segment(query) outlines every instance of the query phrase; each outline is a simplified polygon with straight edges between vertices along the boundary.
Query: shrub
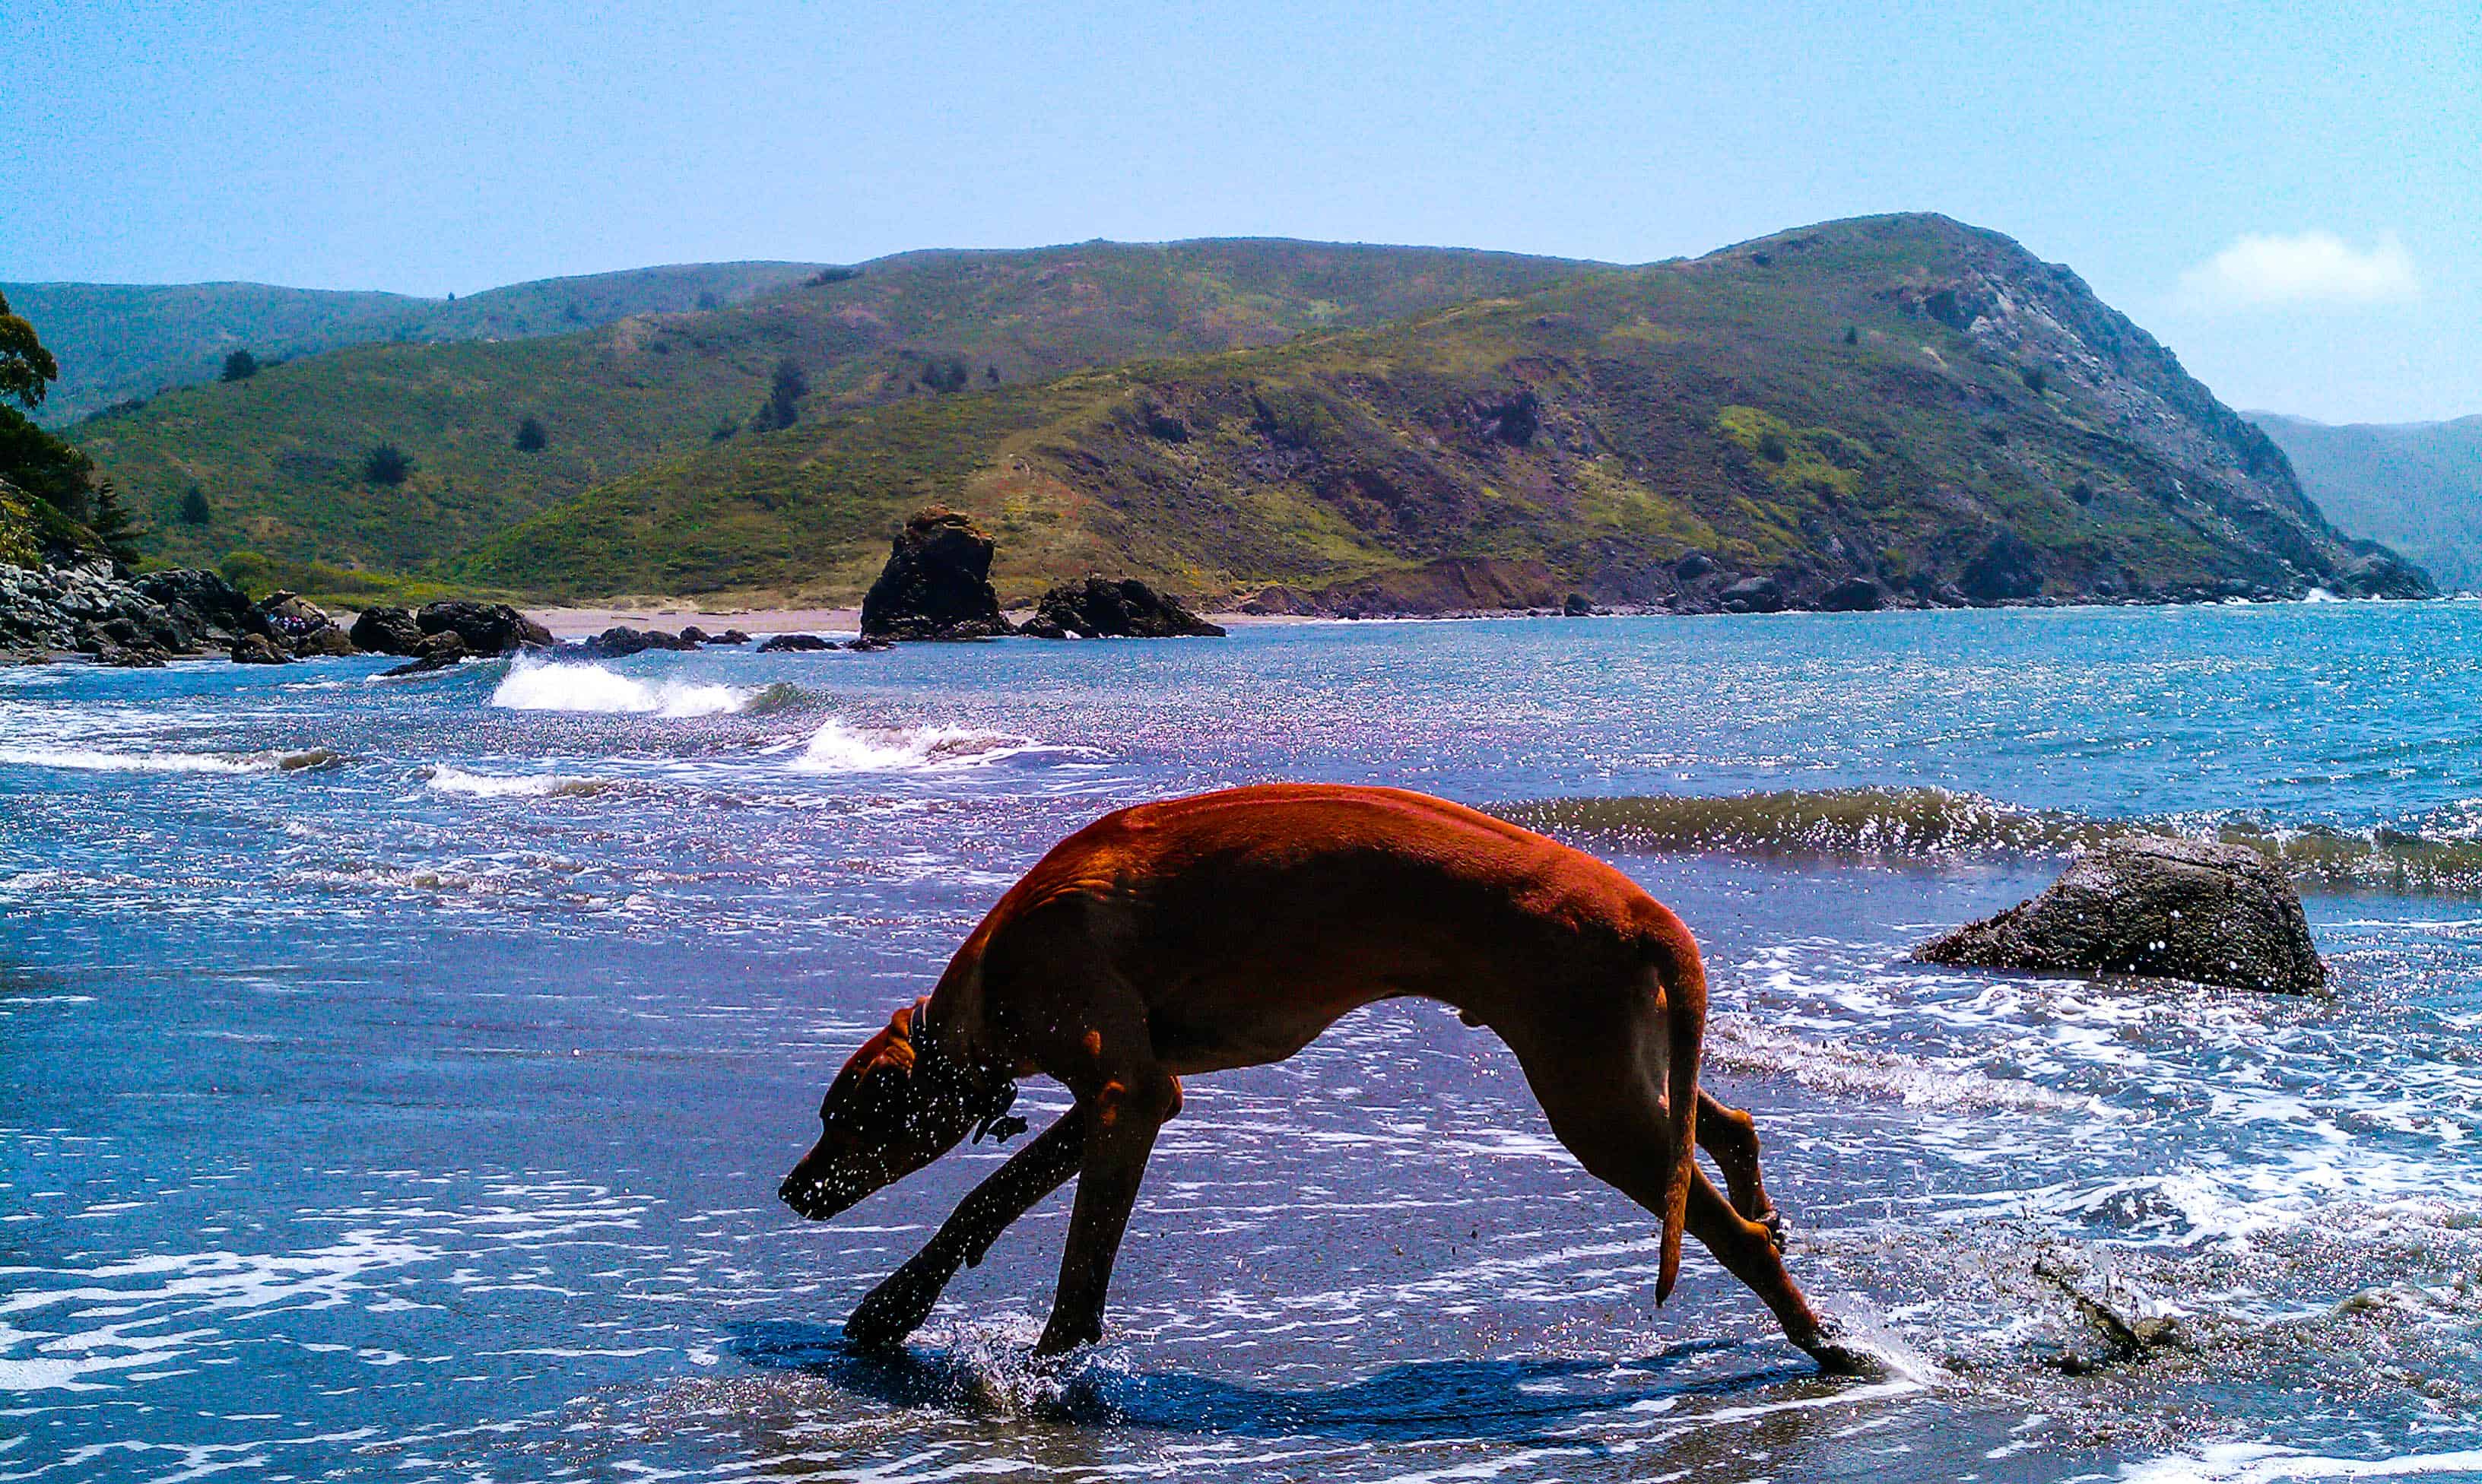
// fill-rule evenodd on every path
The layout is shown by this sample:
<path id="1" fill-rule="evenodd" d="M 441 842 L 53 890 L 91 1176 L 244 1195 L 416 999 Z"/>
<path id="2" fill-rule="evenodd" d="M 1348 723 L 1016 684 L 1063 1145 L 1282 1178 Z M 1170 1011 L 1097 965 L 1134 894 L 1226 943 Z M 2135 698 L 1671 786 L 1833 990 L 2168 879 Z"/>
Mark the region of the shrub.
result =
<path id="1" fill-rule="evenodd" d="M 363 475 L 370 483 L 394 486 L 402 483 L 415 467 L 414 461 L 391 443 L 383 442 L 370 449 L 364 456 Z"/>
<path id="2" fill-rule="evenodd" d="M 995 386 L 999 384 L 1002 378 L 998 368 L 994 365 L 987 365 L 985 373 L 987 384 Z"/>
<path id="3" fill-rule="evenodd" d="M 721 300 L 713 291 L 702 291 L 697 296 L 696 308 L 701 311 L 712 311 L 721 307 Z"/>
<path id="4" fill-rule="evenodd" d="M 274 561 L 264 555 L 246 548 L 227 553 L 217 565 L 220 573 L 229 582 L 246 592 L 267 590 L 276 567 Z"/>
<path id="5" fill-rule="evenodd" d="M 542 451 L 548 444 L 547 430 L 539 417 L 528 415 L 521 420 L 515 434 L 514 445 L 518 451 L 531 453 Z"/>
<path id="6" fill-rule="evenodd" d="M 733 438 L 740 430 L 741 426 L 737 420 L 726 417 L 722 419 L 711 429 L 709 436 L 711 442 L 721 442 Z"/>
<path id="7" fill-rule="evenodd" d="M 1755 447 L 1760 456 L 1773 463 L 1783 463 L 1789 456 L 1789 448 L 1782 433 L 1770 429 L 1760 432 Z"/>
<path id="8" fill-rule="evenodd" d="M 970 378 L 969 367 L 961 355 L 950 355 L 927 357 L 920 378 L 936 391 L 945 394 L 962 390 Z"/>
<path id="9" fill-rule="evenodd" d="M 253 353 L 245 349 L 236 349 L 227 354 L 224 361 L 220 379 L 226 382 L 246 380 L 256 375 L 261 368 L 261 364 Z"/>
<path id="10" fill-rule="evenodd" d="M 200 487 L 194 484 L 182 495 L 178 508 L 178 516 L 183 525 L 203 526 L 210 524 L 212 516 L 209 504 Z"/>
<path id="11" fill-rule="evenodd" d="M 2020 368 L 2020 378 L 2027 388 L 2038 397 L 2045 394 L 2047 384 L 2047 370 L 2040 366 L 2027 366 Z"/>
<path id="12" fill-rule="evenodd" d="M 1859 341 L 1858 326 L 1848 325 L 1844 332 L 1842 339 L 1844 344 L 1848 346 L 1857 346 Z"/>
<path id="13" fill-rule="evenodd" d="M 806 280 L 810 286 L 825 286 L 853 279 L 860 275 L 861 271 L 858 267 L 832 266 L 821 270 Z"/>
<path id="14" fill-rule="evenodd" d="M 808 392 L 806 378 L 797 362 L 788 357 L 779 361 L 773 373 L 769 396 L 750 421 L 749 428 L 756 433 L 792 427 L 799 417 L 799 400 Z"/>

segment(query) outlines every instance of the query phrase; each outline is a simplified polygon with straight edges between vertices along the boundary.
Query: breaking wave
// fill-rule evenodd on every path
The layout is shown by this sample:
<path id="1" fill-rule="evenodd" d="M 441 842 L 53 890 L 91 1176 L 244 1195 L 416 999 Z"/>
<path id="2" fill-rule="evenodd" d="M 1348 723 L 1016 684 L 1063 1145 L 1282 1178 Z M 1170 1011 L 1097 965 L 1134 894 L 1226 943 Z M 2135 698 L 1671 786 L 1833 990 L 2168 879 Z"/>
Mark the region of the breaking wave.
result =
<path id="1" fill-rule="evenodd" d="M 528 797 L 587 796 L 618 787 L 616 780 L 548 774 L 498 775 L 473 773 L 448 765 L 435 765 L 426 771 L 426 786 L 437 792 L 478 797 Z"/>
<path id="2" fill-rule="evenodd" d="M 2098 819 L 2059 810 L 2032 809 L 1933 787 L 1787 790 L 1725 796 L 1570 797 L 1494 806 L 1491 812 L 1522 827 L 1623 849 L 1651 852 L 1729 852 L 1773 857 L 1854 857 L 1940 864 L 2061 853 L 2112 839 L 2150 834 L 2177 834 L 2245 846 L 2268 858 L 2303 888 L 2482 896 L 2482 842 L 2466 820 L 2440 828 L 2346 830 L 2325 826 L 2281 827 L 2249 820 L 2157 818 Z"/>
<path id="3" fill-rule="evenodd" d="M 651 684 L 622 675 L 595 663 L 555 664 L 521 659 L 514 664 L 492 693 L 490 704 L 503 709 L 610 714 L 646 714 L 668 717 L 692 717 L 742 712 L 777 687 L 764 691 L 717 684 L 697 684 L 670 678 Z"/>
<path id="4" fill-rule="evenodd" d="M 892 727 L 858 727 L 832 717 L 818 728 L 790 766 L 797 770 L 808 772 L 866 772 L 931 769 L 981 766 L 1031 752 L 1069 751 L 1002 733 L 946 726 Z"/>
<path id="5" fill-rule="evenodd" d="M 226 774 L 297 771 L 335 767 L 346 761 L 344 755 L 324 747 L 288 751 L 274 750 L 239 753 L 191 752 L 120 752 L 82 748 L 34 748 L 30 749 L 0 749 L 0 766 L 37 767 L 77 771 L 144 773 L 152 772 Z"/>

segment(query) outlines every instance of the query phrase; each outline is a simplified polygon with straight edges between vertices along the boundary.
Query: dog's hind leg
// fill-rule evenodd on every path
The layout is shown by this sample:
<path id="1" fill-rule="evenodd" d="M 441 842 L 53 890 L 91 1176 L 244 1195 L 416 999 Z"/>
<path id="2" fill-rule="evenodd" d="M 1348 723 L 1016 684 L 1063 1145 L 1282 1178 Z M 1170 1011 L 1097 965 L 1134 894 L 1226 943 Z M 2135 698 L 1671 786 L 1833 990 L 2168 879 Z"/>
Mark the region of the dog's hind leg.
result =
<path id="1" fill-rule="evenodd" d="M 1078 1113 L 1086 1122 L 1083 1160 L 1052 1313 L 1034 1352 L 1038 1356 L 1056 1355 L 1098 1340 L 1111 1274 L 1158 1131 L 1181 1109 L 1181 1084 L 1155 1060 L 1143 1002 L 1133 993 L 1096 1002 L 1098 1011 L 1107 1003 L 1122 1013 L 1100 1012 L 1089 1025 L 1080 1064 L 1060 1078 L 1078 1093 Z"/>
<path id="2" fill-rule="evenodd" d="M 1735 1212 L 1766 1229 L 1779 1249 L 1783 1242 L 1782 1218 L 1763 1187 L 1758 1158 L 1759 1147 L 1754 1121 L 1746 1111 L 1724 1105 L 1702 1088 L 1699 1095 L 1698 1143 L 1711 1156 L 1724 1177 Z"/>
<path id="3" fill-rule="evenodd" d="M 1074 1107 L 1013 1156 L 969 1193 L 924 1248 L 867 1294 L 843 1327 L 848 1341 L 858 1346 L 877 1347 L 897 1344 L 922 1323 L 961 1266 L 977 1265 L 1000 1234 L 1077 1172 L 1083 1154 L 1087 1122 Z"/>

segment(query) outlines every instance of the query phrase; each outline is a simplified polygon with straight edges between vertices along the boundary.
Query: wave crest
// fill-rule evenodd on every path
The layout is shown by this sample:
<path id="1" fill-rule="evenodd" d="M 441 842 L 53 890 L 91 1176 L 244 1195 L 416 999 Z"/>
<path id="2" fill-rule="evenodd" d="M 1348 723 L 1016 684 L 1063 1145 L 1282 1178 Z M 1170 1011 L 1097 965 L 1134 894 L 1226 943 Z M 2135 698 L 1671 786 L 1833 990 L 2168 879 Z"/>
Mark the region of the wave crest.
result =
<path id="1" fill-rule="evenodd" d="M 2249 820 L 2178 819 L 2097 819 L 2065 811 L 2023 808 L 1974 794 L 1928 787 L 1779 791 L 1732 795 L 1667 795 L 1560 798 L 1492 807 L 1491 812 L 1511 822 L 1556 836 L 1650 853 L 1714 852 L 1776 856 L 1855 857 L 1938 864 L 2059 853 L 2127 836 L 2172 834 L 2246 846 L 2265 856 L 2301 886 L 2462 896 L 2482 895 L 2482 841 L 2467 833 L 2381 827 L 2357 832 L 2317 825 L 2287 827 Z"/>
<path id="2" fill-rule="evenodd" d="M 322 746 L 293 751 L 275 750 L 234 753 L 198 752 L 119 752 L 87 748 L 46 748 L 0 749 L 0 766 L 39 767 L 76 771 L 242 774 L 263 772 L 287 772 L 332 768 L 347 762 L 345 755 Z"/>
<path id="3" fill-rule="evenodd" d="M 514 664 L 491 694 L 490 705 L 512 710 L 653 715 L 675 719 L 741 712 L 765 692 L 718 684 L 697 684 L 670 677 L 650 685 L 596 664 L 547 663 L 521 658 Z"/>
<path id="4" fill-rule="evenodd" d="M 832 717 L 819 727 L 790 766 L 796 770 L 809 772 L 861 772 L 941 769 L 988 765 L 1028 752 L 1060 750 L 1007 734 L 946 726 L 892 727 L 857 727 Z"/>

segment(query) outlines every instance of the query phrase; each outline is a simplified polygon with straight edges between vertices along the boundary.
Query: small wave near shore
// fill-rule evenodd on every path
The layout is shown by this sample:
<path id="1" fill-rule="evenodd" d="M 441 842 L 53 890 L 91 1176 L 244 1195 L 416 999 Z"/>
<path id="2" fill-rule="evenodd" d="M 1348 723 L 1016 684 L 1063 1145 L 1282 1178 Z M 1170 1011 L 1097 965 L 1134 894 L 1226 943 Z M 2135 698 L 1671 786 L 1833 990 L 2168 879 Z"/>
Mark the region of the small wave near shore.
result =
<path id="1" fill-rule="evenodd" d="M 2355 831 L 2321 825 L 2285 826 L 2249 820 L 2175 817 L 2112 819 L 2014 805 L 1980 795 L 1928 787 L 1778 791 L 1729 795 L 1654 795 L 1556 798 L 1489 806 L 1489 812 L 1521 826 L 1584 844 L 1650 853 L 1707 852 L 1795 858 L 1863 858 L 1936 866 L 2063 853 L 2116 838 L 2149 834 L 2185 835 L 2245 846 L 2264 855 L 2304 890 L 2397 892 L 2415 895 L 2482 896 L 2482 839 L 2469 820 L 2450 820 L 2409 829 L 2386 826 Z"/>
<path id="2" fill-rule="evenodd" d="M 619 673 L 598 663 L 544 662 L 521 658 L 514 663 L 491 693 L 489 705 L 506 710 L 640 715 L 683 718 L 780 709 L 795 689 L 787 686 L 749 688 L 714 683 L 692 683 L 672 676 L 650 683 Z"/>

